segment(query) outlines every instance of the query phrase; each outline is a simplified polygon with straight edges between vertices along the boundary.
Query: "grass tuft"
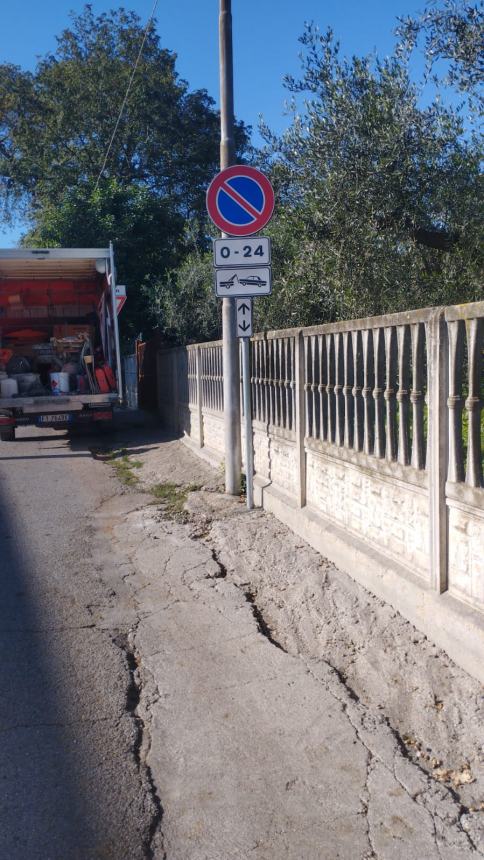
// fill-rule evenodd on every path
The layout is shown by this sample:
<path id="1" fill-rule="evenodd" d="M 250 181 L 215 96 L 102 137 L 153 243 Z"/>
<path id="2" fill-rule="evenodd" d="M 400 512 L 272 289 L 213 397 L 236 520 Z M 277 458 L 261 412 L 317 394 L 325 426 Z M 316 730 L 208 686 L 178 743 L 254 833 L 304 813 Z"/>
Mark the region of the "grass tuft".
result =
<path id="1" fill-rule="evenodd" d="M 139 481 L 138 477 L 134 474 L 134 469 L 140 469 L 143 465 L 141 461 L 130 459 L 125 449 L 110 451 L 105 459 L 114 469 L 117 477 L 124 485 L 132 487 L 137 485 Z"/>
<path id="2" fill-rule="evenodd" d="M 154 503 L 161 502 L 164 513 L 173 518 L 182 516 L 184 512 L 184 507 L 188 497 L 189 493 L 194 492 L 201 489 L 200 485 L 193 484 L 185 485 L 179 485 L 169 482 L 164 483 L 160 483 L 150 486 L 149 491 L 154 499 Z"/>

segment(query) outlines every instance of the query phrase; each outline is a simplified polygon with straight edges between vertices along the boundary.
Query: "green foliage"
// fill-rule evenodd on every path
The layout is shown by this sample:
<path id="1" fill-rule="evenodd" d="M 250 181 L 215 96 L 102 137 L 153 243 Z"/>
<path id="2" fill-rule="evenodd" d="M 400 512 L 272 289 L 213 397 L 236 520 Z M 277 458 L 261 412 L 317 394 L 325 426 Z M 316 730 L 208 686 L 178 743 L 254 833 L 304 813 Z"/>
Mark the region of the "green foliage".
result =
<path id="1" fill-rule="evenodd" d="M 152 312 L 154 321 L 163 329 L 166 337 L 176 343 L 188 343 L 218 339 L 221 335 L 221 304 L 214 293 L 212 252 L 202 253 L 194 247 L 178 268 L 169 273 L 167 277 L 155 285 L 151 292 L 152 298 Z"/>
<path id="2" fill-rule="evenodd" d="M 478 84 L 482 76 L 482 13 L 465 0 L 429 3 L 421 17 L 400 19 L 396 55 L 383 61 L 370 57 L 342 58 L 332 33 L 308 26 L 302 38 L 302 76 L 285 80 L 294 100 L 294 118 L 289 130 L 279 138 L 264 128 L 267 146 L 256 158 L 271 176 L 277 193 L 276 214 L 267 232 L 273 237 L 274 294 L 256 303 L 257 327 L 276 328 L 482 298 L 482 203 L 480 167 L 482 153 L 468 117 L 458 108 L 445 107 L 450 87 L 456 88 L 469 108 L 479 104 Z M 175 55 L 161 47 L 153 25 L 149 30 L 127 104 L 102 176 L 101 168 L 144 32 L 137 14 L 120 9 L 96 17 L 88 4 L 59 37 L 55 52 L 41 60 L 33 74 L 8 64 L 0 65 L 0 209 L 5 217 L 23 210 L 33 226 L 24 243 L 33 245 L 96 246 L 115 241 L 119 281 L 127 283 L 129 300 L 120 319 L 124 338 L 158 329 L 173 342 L 184 343 L 220 337 L 220 302 L 215 300 L 205 203 L 205 189 L 218 168 L 219 116 L 205 90 L 191 92 L 175 71 Z M 426 81 L 432 74 L 433 98 L 424 97 L 409 73 L 409 56 L 422 46 L 427 60 Z M 238 123 L 236 134 L 239 161 L 248 150 L 247 130 Z"/>
<path id="3" fill-rule="evenodd" d="M 455 87 L 460 91 L 471 96 L 471 102 L 476 100 L 478 105 L 483 106 L 482 91 L 478 90 L 482 84 L 484 76 L 484 56 L 483 52 L 484 30 L 484 22 L 482 1 L 476 4 L 469 3 L 465 0 L 444 0 L 440 6 L 433 2 L 428 2 L 424 12 L 418 17 L 406 16 L 400 19 L 397 33 L 401 39 L 399 50 L 406 55 L 414 49 L 422 36 L 428 74 L 435 71 L 440 60 L 445 62 L 446 68 L 442 83 Z M 434 79 L 438 82 L 440 76 L 436 74 Z"/>
<path id="4" fill-rule="evenodd" d="M 313 26 L 308 26 L 301 40 L 304 49 L 301 79 L 287 78 L 286 85 L 296 98 L 306 97 L 302 114 L 295 113 L 291 128 L 280 138 L 263 129 L 269 146 L 265 154 L 278 195 L 276 216 L 270 228 L 275 247 L 274 294 L 258 306 L 259 325 L 273 327 L 368 315 L 439 303 L 452 303 L 480 298 L 482 231 L 479 207 L 479 150 L 474 138 L 465 137 L 459 115 L 436 100 L 425 108 L 419 107 L 419 92 L 411 81 L 407 66 L 400 56 L 381 61 L 364 58 L 341 59 L 331 30 L 323 34 Z"/>
<path id="5" fill-rule="evenodd" d="M 37 207 L 53 202 L 79 183 L 93 183 L 98 177 L 142 40 L 143 30 L 138 15 L 120 8 L 96 17 L 88 4 L 84 10 L 58 38 L 56 51 L 40 61 L 34 74 L 9 66 L 0 66 L 1 136 L 4 142 L 0 156 L 0 175 L 13 194 L 26 195 L 35 215 Z M 115 136 L 104 174 L 104 178 L 115 178 L 120 184 L 143 183 L 151 190 L 166 197 L 186 216 L 204 211 L 204 188 L 217 169 L 219 124 L 213 101 L 204 90 L 189 92 L 187 83 L 178 78 L 175 68 L 175 55 L 160 46 L 153 22 L 148 33 L 124 113 Z M 245 133 L 239 125 L 237 138 L 244 145 Z"/>
<path id="6" fill-rule="evenodd" d="M 200 225 L 195 244 L 205 246 L 205 189 L 219 166 L 219 116 L 206 90 L 189 91 L 187 83 L 177 76 L 174 54 L 161 46 L 153 23 L 148 32 L 132 87 L 102 175 L 101 170 L 145 30 L 137 14 L 120 9 L 96 16 L 87 4 L 81 14 L 72 18 L 72 26 L 59 35 L 55 52 L 42 58 L 33 74 L 11 65 L 0 65 L 0 205 L 4 219 L 21 212 L 33 225 L 23 243 L 41 245 L 102 245 L 111 238 L 116 244 L 119 279 L 128 285 L 129 299 L 121 319 L 128 337 L 141 330 L 148 335 L 152 324 L 150 289 L 178 265 L 184 254 L 185 223 Z M 235 140 L 241 155 L 249 140 L 242 124 L 237 125 Z"/>
<path id="7" fill-rule="evenodd" d="M 125 338 L 132 338 L 141 331 L 146 334 L 158 322 L 151 313 L 152 299 L 155 284 L 160 275 L 179 264 L 184 252 L 184 219 L 172 208 L 170 200 L 153 194 L 146 186 L 130 185 L 124 186 L 114 179 L 104 181 L 97 189 L 87 185 L 80 185 L 69 190 L 55 203 L 46 203 L 37 215 L 36 226 L 24 240 L 27 245 L 49 247 L 106 247 L 111 239 L 115 243 L 119 282 L 128 284 L 128 303 L 120 318 L 121 329 Z"/>

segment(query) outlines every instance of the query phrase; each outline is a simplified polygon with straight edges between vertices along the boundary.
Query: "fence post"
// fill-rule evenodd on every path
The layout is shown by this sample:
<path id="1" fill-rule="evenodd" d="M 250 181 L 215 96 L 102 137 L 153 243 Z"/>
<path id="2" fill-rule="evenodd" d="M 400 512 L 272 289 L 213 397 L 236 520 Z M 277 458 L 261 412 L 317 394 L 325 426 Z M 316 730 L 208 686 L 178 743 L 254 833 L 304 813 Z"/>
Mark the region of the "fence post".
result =
<path id="1" fill-rule="evenodd" d="M 171 353 L 172 365 L 172 380 L 173 402 L 173 409 L 172 413 L 173 419 L 173 429 L 175 433 L 179 433 L 179 405 L 178 382 L 178 356 L 179 348 L 174 348 Z"/>
<path id="2" fill-rule="evenodd" d="M 428 342 L 428 407 L 429 461 L 428 465 L 429 499 L 431 585 L 440 594 L 448 589 L 448 516 L 445 487 L 447 478 L 448 462 L 448 410 L 447 406 L 448 386 L 448 340 L 447 327 L 443 309 L 438 309 L 427 324 Z"/>
<path id="3" fill-rule="evenodd" d="M 201 355 L 201 351 L 200 346 L 196 346 L 196 378 L 197 400 L 198 411 L 199 433 L 199 447 L 204 448 L 204 437 L 203 414 L 202 394 Z"/>
<path id="4" fill-rule="evenodd" d="M 305 406 L 305 368 L 304 339 L 303 332 L 299 331 L 295 338 L 295 401 L 296 441 L 298 480 L 297 484 L 298 488 L 298 505 L 303 508 L 306 504 L 306 463 L 305 440 L 306 421 Z"/>

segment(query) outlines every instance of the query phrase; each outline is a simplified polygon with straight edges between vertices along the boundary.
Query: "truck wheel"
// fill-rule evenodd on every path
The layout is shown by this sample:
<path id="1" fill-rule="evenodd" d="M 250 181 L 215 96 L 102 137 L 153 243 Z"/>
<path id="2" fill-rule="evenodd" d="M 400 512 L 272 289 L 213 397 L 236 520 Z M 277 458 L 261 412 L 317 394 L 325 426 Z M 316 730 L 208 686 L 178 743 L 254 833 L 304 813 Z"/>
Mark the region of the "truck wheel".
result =
<path id="1" fill-rule="evenodd" d="M 15 427 L 9 427 L 8 429 L 4 429 L 0 431 L 0 440 L 3 441 L 14 441 L 15 439 Z"/>

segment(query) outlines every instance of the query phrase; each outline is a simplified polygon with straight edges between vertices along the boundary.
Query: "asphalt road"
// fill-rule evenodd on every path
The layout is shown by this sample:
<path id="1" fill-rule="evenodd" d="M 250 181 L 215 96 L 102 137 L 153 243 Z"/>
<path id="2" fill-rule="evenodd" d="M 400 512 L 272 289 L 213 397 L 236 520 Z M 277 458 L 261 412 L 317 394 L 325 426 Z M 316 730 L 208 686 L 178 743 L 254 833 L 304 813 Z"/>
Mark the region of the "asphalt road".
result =
<path id="1" fill-rule="evenodd" d="M 113 641 L 113 632 L 96 626 L 90 607 L 110 599 L 92 556 L 91 517 L 103 500 L 120 490 L 104 465 L 92 458 L 88 441 L 71 443 L 64 433 L 23 428 L 14 443 L 0 443 L 0 574 L 2 586 L 0 613 L 0 856 L 4 860 L 132 860 L 151 856 L 149 842 L 154 810 L 145 781 L 136 758 L 137 728 L 129 709 L 129 670 L 124 652 Z"/>

